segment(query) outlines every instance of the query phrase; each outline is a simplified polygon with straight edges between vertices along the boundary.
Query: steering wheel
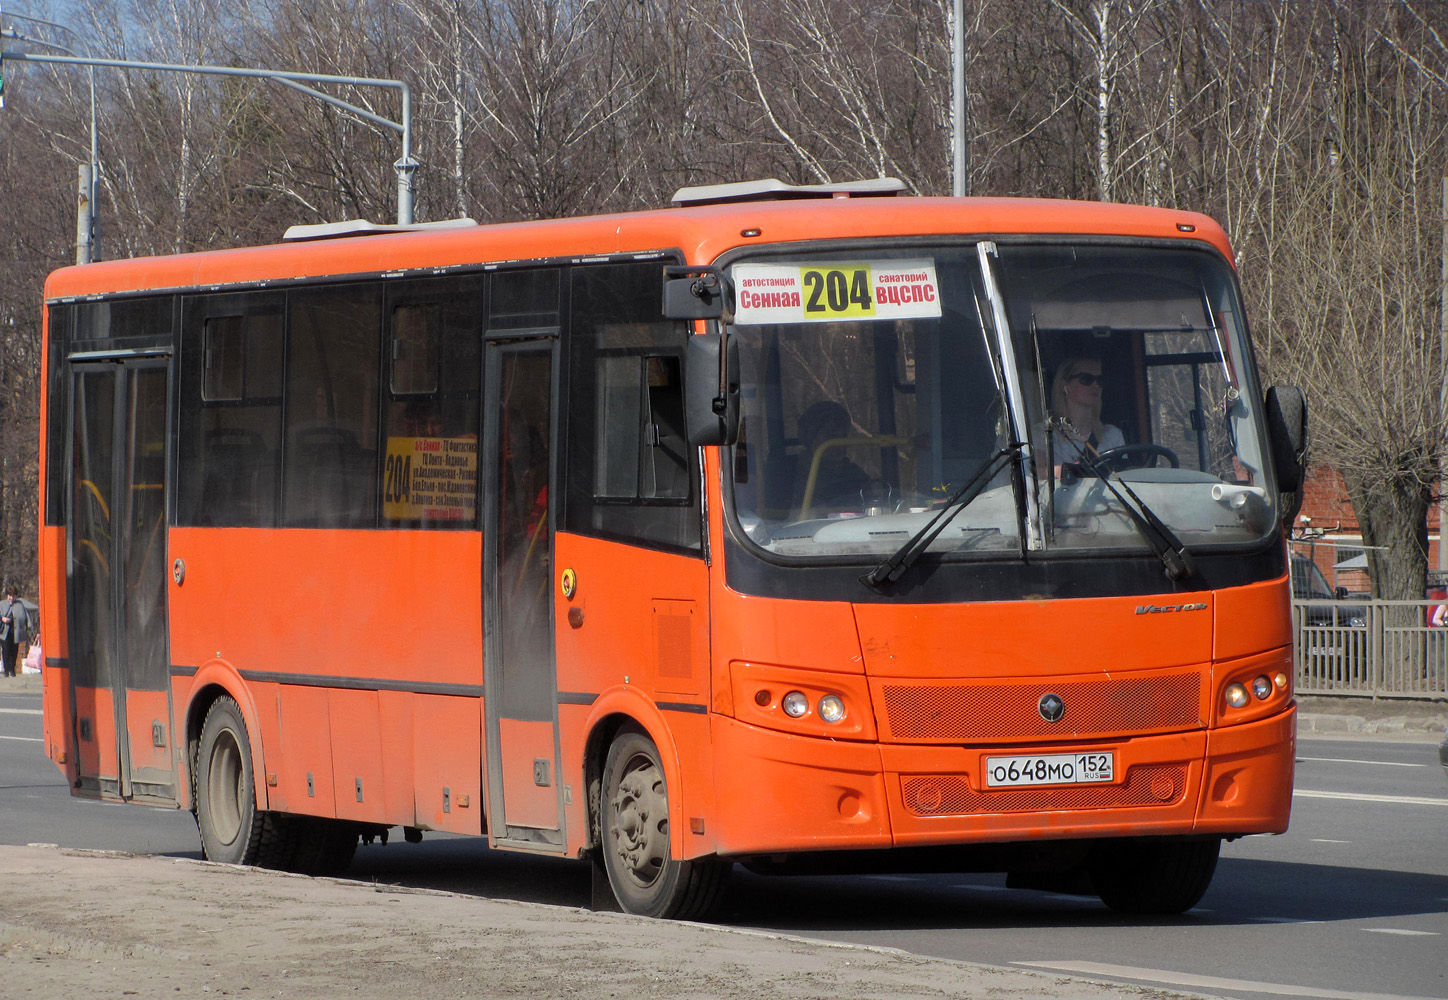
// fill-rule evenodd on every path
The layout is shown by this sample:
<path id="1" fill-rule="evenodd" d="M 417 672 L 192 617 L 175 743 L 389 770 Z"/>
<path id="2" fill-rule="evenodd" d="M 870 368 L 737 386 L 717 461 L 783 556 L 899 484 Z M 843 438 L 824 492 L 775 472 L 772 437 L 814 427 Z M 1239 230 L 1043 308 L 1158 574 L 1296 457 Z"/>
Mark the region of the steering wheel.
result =
<path id="1" fill-rule="evenodd" d="M 1120 472 L 1131 469 L 1156 467 L 1158 458 L 1165 458 L 1172 468 L 1180 468 L 1180 459 L 1174 451 L 1162 445 L 1151 443 L 1132 443 L 1109 449 L 1098 454 L 1097 460 L 1114 471 Z"/>

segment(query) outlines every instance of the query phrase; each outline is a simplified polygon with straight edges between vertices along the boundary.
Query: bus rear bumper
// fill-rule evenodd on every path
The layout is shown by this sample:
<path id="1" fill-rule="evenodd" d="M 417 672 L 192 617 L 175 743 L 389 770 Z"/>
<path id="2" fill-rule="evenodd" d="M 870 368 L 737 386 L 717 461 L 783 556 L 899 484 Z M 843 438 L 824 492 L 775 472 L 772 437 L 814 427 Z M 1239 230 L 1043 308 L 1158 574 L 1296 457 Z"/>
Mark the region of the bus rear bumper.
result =
<path id="1" fill-rule="evenodd" d="M 1124 836 L 1235 835 L 1284 832 L 1290 811 L 1295 733 L 1295 707 L 1270 719 L 1219 730 L 1153 736 L 1081 746 L 1063 744 L 1009 749 L 888 745 L 824 741 L 768 731 L 715 716 L 716 767 L 714 841 L 719 854 L 730 855 Z M 986 789 L 983 776 L 986 757 L 1114 750 L 1117 779 L 1104 783 Z"/>

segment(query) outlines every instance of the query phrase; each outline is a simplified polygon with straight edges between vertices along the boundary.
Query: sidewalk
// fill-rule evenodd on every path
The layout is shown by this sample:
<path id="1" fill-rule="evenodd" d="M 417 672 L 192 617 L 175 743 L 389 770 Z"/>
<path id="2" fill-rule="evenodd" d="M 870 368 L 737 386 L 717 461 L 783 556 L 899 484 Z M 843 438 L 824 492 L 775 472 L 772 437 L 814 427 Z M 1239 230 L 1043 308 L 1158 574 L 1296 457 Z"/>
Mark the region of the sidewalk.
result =
<path id="1" fill-rule="evenodd" d="M 812 1000 L 829 996 L 862 1000 L 958 1000 L 1029 996 L 1043 1000 L 1116 1000 L 1148 996 L 1168 1000 L 1188 994 L 911 955 L 897 950 L 828 943 L 784 935 L 333 879 L 308 877 L 187 860 L 29 846 L 0 852 L 0 993 L 9 998 L 124 995 L 157 1000 L 206 995 L 260 998 L 454 997 L 623 998 L 630 1000 Z"/>
<path id="2" fill-rule="evenodd" d="M 1330 736 L 1373 737 L 1440 743 L 1448 729 L 1448 702 L 1400 699 L 1340 698 L 1313 696 L 1299 696 L 1298 733 L 1299 737 Z"/>

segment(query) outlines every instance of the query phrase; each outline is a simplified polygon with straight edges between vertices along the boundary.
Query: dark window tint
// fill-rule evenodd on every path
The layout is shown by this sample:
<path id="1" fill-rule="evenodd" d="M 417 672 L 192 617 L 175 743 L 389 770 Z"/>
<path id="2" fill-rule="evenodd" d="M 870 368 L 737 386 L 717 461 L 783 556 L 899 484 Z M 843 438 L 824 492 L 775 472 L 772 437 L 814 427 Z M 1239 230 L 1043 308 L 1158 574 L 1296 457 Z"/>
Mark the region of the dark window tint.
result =
<path id="1" fill-rule="evenodd" d="M 477 520 L 479 398 L 482 278 L 471 276 L 406 282 L 388 286 L 389 393 L 386 401 L 382 493 L 383 525 L 397 527 L 475 527 Z"/>
<path id="2" fill-rule="evenodd" d="M 165 339 L 172 335 L 174 298 L 170 296 L 150 297 L 86 303 L 76 307 L 76 323 L 72 337 L 82 350 L 98 341 L 127 341 Z"/>
<path id="3" fill-rule="evenodd" d="M 49 525 L 65 524 L 65 459 L 68 428 L 69 396 L 64 359 L 75 310 L 75 306 L 51 306 L 48 311 L 48 394 L 47 413 L 45 522 Z"/>
<path id="4" fill-rule="evenodd" d="M 279 294 L 269 293 L 189 298 L 183 306 L 178 454 L 179 458 L 177 521 L 183 525 L 232 526 L 276 526 L 278 475 L 281 452 L 281 387 L 283 371 L 283 304 Z"/>
<path id="5" fill-rule="evenodd" d="M 380 372 L 379 357 L 381 294 L 378 287 L 353 285 L 330 289 L 297 291 L 288 295 L 287 380 L 283 524 L 291 526 L 374 527 L 381 472 L 377 451 Z"/>
<path id="6" fill-rule="evenodd" d="M 205 371 L 202 397 L 209 402 L 278 399 L 281 394 L 283 332 L 279 314 L 257 316 L 238 315 L 207 318 L 205 322 Z"/>
<path id="7" fill-rule="evenodd" d="M 119 510 L 114 491 L 116 380 L 114 373 L 91 370 L 77 373 L 74 385 L 75 412 L 72 479 L 73 483 L 70 581 L 70 658 L 73 682 L 82 687 L 109 687 L 115 643 L 111 565 L 115 558 L 113 511 Z"/>
<path id="8" fill-rule="evenodd" d="M 580 267 L 573 272 L 570 320 L 570 419 L 566 523 L 569 530 L 616 537 L 669 547 L 696 548 L 700 543 L 696 451 L 686 446 L 683 430 L 682 356 L 687 330 L 683 323 L 662 318 L 660 262 Z"/>
<path id="9" fill-rule="evenodd" d="M 556 267 L 496 272 L 492 275 L 488 330 L 557 327 L 559 320 L 560 272 Z"/>

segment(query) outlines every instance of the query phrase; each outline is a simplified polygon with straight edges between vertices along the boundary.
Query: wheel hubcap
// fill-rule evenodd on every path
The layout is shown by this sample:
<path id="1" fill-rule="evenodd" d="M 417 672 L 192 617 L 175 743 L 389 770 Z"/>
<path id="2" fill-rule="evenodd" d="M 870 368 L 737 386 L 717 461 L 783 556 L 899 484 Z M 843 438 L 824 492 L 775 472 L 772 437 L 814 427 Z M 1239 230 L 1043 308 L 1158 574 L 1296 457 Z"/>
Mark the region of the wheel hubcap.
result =
<path id="1" fill-rule="evenodd" d="M 629 876 L 641 886 L 649 886 L 658 878 L 668 855 L 667 799 L 662 775 L 654 762 L 646 757 L 635 757 L 629 763 L 620 781 L 613 803 L 613 849 Z"/>
<path id="2" fill-rule="evenodd" d="M 208 798 L 207 813 L 212 828 L 221 843 L 229 845 L 235 841 L 240 831 L 244 770 L 239 747 L 233 734 L 227 731 L 219 735 L 212 750 L 207 771 Z"/>

